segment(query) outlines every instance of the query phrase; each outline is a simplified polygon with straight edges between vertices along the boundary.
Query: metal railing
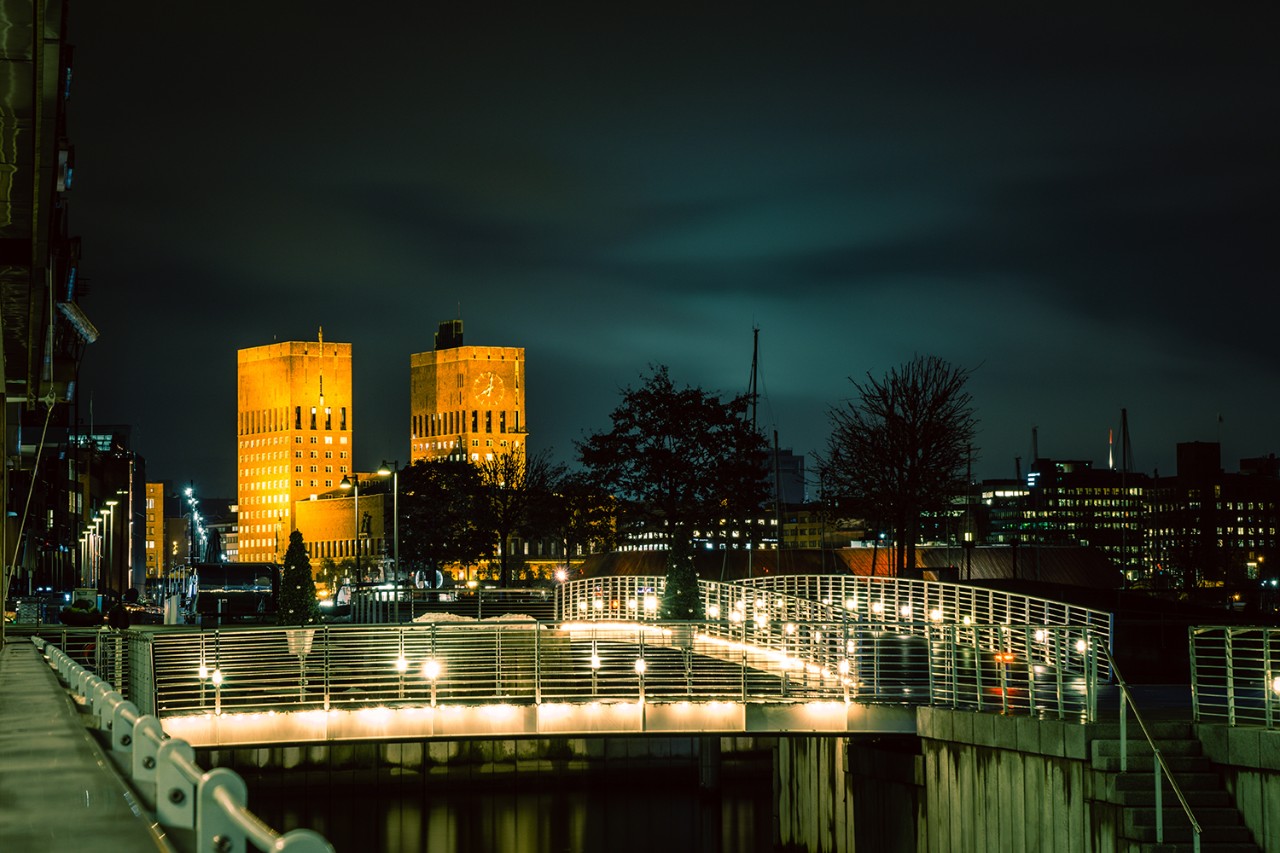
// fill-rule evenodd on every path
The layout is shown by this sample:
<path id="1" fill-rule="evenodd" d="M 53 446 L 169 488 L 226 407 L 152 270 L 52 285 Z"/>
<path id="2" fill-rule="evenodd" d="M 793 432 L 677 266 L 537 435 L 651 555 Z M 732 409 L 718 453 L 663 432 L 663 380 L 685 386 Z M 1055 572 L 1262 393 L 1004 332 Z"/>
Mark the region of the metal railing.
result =
<path id="1" fill-rule="evenodd" d="M 1154 755 L 1154 812 L 1156 824 L 1156 844 L 1164 844 L 1163 791 L 1163 780 L 1167 779 L 1191 825 L 1194 853 L 1199 853 L 1202 829 L 1195 817 L 1186 797 L 1161 751 L 1157 746 L 1138 710 L 1128 686 L 1115 664 L 1108 646 L 1102 646 L 1101 653 L 1109 663 L 1120 694 L 1119 718 L 1120 760 L 1120 773 L 1127 772 L 1128 763 L 1127 712 L 1131 707 L 1135 720 Z"/>
<path id="2" fill-rule="evenodd" d="M 250 628 L 141 634 L 150 651 L 137 659 L 151 662 L 152 670 L 134 669 L 138 702 L 150 683 L 155 715 L 411 706 L 659 701 L 733 701 L 761 703 L 831 700 L 902 704 L 939 704 L 951 707 L 1092 717 L 1098 660 L 1084 628 L 1055 626 L 989 626 L 925 623 L 903 633 L 847 619 L 801 622 L 752 618 L 652 623 L 599 619 L 553 625 L 535 622 L 431 623 L 391 626 L 318 626 L 314 628 Z"/>
<path id="3" fill-rule="evenodd" d="M 816 622 L 846 623 L 930 639 L 937 627 L 950 624 L 960 627 L 994 626 L 1004 630 L 979 633 L 980 650 L 992 653 L 1012 653 L 1028 660 L 1042 655 L 1049 628 L 1066 628 L 1070 638 L 1065 657 L 1111 642 L 1112 614 L 1038 598 L 952 584 L 850 576 L 791 576 L 734 583 L 698 581 L 702 605 L 708 621 L 737 621 L 747 625 Z M 575 580 L 562 584 L 557 591 L 557 614 L 561 621 L 615 619 L 657 622 L 666 578 L 659 576 L 618 576 Z M 1108 662 L 1094 653 L 1098 678 L 1105 682 L 1111 677 Z"/>
<path id="4" fill-rule="evenodd" d="M 113 688 L 112 684 L 92 673 L 60 649 L 37 636 L 31 639 L 75 696 L 89 710 L 94 729 L 110 741 L 109 756 L 167 833 L 176 840 L 192 837 L 191 853 L 219 853 L 246 849 L 246 841 L 261 850 L 283 853 L 333 853 L 333 847 L 320 835 L 309 829 L 297 829 L 281 834 L 263 822 L 247 808 L 247 789 L 243 778 L 226 767 L 205 771 L 194 762 L 194 750 L 185 740 L 168 738 L 156 716 L 139 713 L 138 707 Z"/>
<path id="5" fill-rule="evenodd" d="M 1199 626 L 1190 628 L 1189 633 L 1193 719 L 1197 722 L 1224 722 L 1233 726 L 1261 726 L 1274 730 L 1280 722 L 1280 627 Z"/>
<path id="6" fill-rule="evenodd" d="M 938 621 L 992 625 L 1076 626 L 1086 629 L 1094 642 L 1110 644 L 1113 634 L 1114 618 L 1112 613 L 1047 599 L 968 585 L 931 581 L 846 575 L 794 575 L 751 578 L 739 581 L 740 585 L 812 600 L 843 608 L 860 614 L 860 618 L 883 623 L 902 623 Z M 1107 661 L 1099 659 L 1099 676 L 1105 680 L 1110 678 Z"/>

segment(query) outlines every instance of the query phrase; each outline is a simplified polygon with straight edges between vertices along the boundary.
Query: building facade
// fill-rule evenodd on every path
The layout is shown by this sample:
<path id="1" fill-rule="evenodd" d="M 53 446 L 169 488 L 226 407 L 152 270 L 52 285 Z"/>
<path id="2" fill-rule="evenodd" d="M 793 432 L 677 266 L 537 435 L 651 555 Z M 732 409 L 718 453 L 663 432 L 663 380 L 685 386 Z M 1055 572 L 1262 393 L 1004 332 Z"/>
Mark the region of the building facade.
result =
<path id="1" fill-rule="evenodd" d="M 279 562 L 287 546 L 290 532 L 296 528 L 294 504 L 336 488 L 352 468 L 354 427 L 352 387 L 352 344 L 325 342 L 321 331 L 316 341 L 276 343 L 238 351 L 237 461 L 238 560 L 242 562 Z"/>
<path id="2" fill-rule="evenodd" d="M 524 348 L 509 347 L 465 346 L 461 319 L 440 324 L 434 350 L 410 355 L 411 461 L 451 458 L 475 462 L 486 461 L 524 447 L 527 437 L 525 402 Z"/>

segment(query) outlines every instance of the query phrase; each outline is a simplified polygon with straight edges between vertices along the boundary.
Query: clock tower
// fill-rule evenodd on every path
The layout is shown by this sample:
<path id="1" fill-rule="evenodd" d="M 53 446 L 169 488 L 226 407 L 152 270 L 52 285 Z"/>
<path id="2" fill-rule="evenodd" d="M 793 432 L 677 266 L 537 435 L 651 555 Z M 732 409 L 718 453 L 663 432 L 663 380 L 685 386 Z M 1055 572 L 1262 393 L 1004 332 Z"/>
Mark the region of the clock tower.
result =
<path id="1" fill-rule="evenodd" d="M 468 346 L 463 344 L 462 320 L 442 322 L 435 336 L 435 350 L 410 355 L 411 461 L 451 458 L 477 462 L 486 461 L 524 446 L 527 436 L 524 393 L 524 348 Z"/>

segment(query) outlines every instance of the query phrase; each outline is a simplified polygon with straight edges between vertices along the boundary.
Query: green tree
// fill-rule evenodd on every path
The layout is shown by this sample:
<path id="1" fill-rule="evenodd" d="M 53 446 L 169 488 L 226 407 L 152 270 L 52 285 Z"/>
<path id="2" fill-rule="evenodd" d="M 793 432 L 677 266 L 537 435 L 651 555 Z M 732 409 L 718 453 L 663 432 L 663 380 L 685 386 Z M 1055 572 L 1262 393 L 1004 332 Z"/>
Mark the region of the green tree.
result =
<path id="1" fill-rule="evenodd" d="M 549 499 L 555 484 L 563 474 L 562 467 L 551 463 L 545 451 L 527 455 L 523 448 L 518 447 L 476 464 L 480 479 L 480 495 L 487 508 L 480 517 L 488 521 L 491 533 L 498 544 L 500 569 L 499 587 L 510 586 L 511 574 L 508 556 L 508 544 L 512 536 L 518 533 L 528 536 L 535 533 L 539 516 L 533 508 Z"/>
<path id="2" fill-rule="evenodd" d="M 851 499 L 872 523 L 893 529 L 900 577 L 909 565 L 913 573 L 921 513 L 944 510 L 953 496 L 964 493 L 966 469 L 977 424 L 966 384 L 970 373 L 935 356 L 918 356 L 877 380 L 868 373 L 865 383 L 850 378 L 856 393 L 854 399 L 829 411 L 832 428 L 826 457 L 818 462 L 828 492 Z"/>
<path id="3" fill-rule="evenodd" d="M 300 625 L 318 622 L 320 615 L 311 568 L 301 532 L 296 529 L 290 533 L 289 543 L 284 556 L 279 587 L 278 610 L 278 623 L 286 625 Z"/>
<path id="4" fill-rule="evenodd" d="M 489 516 L 489 506 L 482 494 L 482 483 L 479 470 L 468 461 L 442 459 L 433 461 L 419 460 L 399 474 L 400 551 L 401 561 L 409 572 L 424 571 L 429 583 L 433 585 L 436 571 L 452 563 L 470 565 L 492 555 L 494 542 L 491 532 L 495 528 Z"/>
<path id="5" fill-rule="evenodd" d="M 664 532 L 668 540 L 668 588 L 683 589 L 680 579 L 686 571 L 692 574 L 693 532 L 708 529 L 721 518 L 743 520 L 756 513 L 767 497 L 766 443 L 746 418 L 748 399 L 745 394 L 728 400 L 696 387 L 676 387 L 666 366 L 656 366 L 639 387 L 623 389 L 621 404 L 611 413 L 612 430 L 589 436 L 577 445 L 582 463 L 596 484 L 616 496 L 630 520 L 647 530 Z M 670 607 L 680 612 L 688 608 L 677 602 Z"/>

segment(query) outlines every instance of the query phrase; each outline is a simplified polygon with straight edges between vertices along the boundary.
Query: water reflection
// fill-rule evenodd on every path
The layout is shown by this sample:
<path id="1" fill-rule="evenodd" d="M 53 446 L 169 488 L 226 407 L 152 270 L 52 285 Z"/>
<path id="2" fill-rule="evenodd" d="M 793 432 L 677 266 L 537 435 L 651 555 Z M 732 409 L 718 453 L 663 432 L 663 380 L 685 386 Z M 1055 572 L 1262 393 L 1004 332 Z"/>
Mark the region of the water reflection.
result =
<path id="1" fill-rule="evenodd" d="M 355 793 L 310 785 L 305 789 L 251 789 L 251 808 L 276 827 L 308 826 L 323 833 L 340 853 L 427 851 L 431 853 L 590 853 L 597 850 L 624 853 L 765 853 L 772 850 L 772 789 L 767 777 L 728 781 L 718 793 L 701 792 L 694 783 L 612 780 L 605 784 L 582 780 L 523 781 L 532 791 L 501 784 L 485 791 L 486 786 L 470 784 L 463 790 L 428 793 L 419 789 L 388 792 L 385 785 Z"/>

